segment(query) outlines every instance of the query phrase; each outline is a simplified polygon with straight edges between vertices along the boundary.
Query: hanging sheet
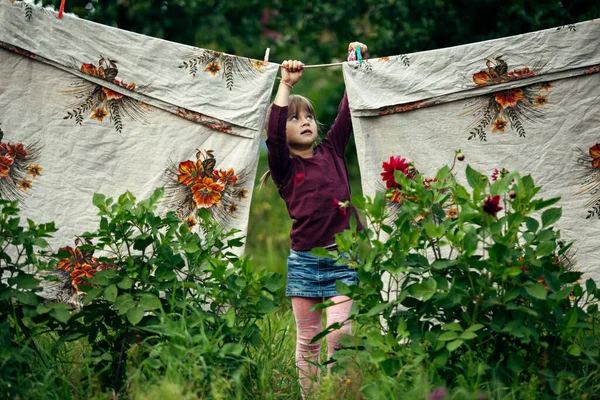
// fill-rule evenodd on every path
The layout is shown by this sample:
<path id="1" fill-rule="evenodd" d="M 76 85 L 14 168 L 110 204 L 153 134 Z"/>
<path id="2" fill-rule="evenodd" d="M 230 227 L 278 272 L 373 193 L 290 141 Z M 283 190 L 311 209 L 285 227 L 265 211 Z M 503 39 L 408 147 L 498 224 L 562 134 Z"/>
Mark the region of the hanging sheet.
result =
<path id="1" fill-rule="evenodd" d="M 545 198 L 561 197 L 563 216 L 558 225 L 563 239 L 576 240 L 574 247 L 577 268 L 600 283 L 600 73 L 600 19 L 522 35 L 445 49 L 368 60 L 360 66 L 355 63 L 344 64 L 344 75 L 350 103 L 364 194 L 372 196 L 382 187 L 380 171 L 382 162 L 397 154 L 413 162 L 419 171 L 432 176 L 444 165 L 451 165 L 456 149 L 462 149 L 472 167 L 491 176 L 497 171 L 518 169 L 522 175 L 531 174 L 536 184 L 544 186 L 539 195 Z M 458 166 L 458 177 L 466 184 L 463 164 Z"/>
<path id="2" fill-rule="evenodd" d="M 19 201 L 23 210 L 22 215 L 39 223 L 55 221 L 59 230 L 51 242 L 54 249 L 72 245 L 76 235 L 98 228 L 97 210 L 91 203 L 95 192 L 114 198 L 128 190 L 140 200 L 149 197 L 158 186 L 166 189 L 161 211 L 173 210 L 193 226 L 195 210 L 206 207 L 218 221 L 245 234 L 265 115 L 278 65 L 169 42 L 86 21 L 67 15 L 58 20 L 57 13 L 19 1 L 0 0 L 0 129 L 2 133 L 0 148 L 0 197 Z"/>

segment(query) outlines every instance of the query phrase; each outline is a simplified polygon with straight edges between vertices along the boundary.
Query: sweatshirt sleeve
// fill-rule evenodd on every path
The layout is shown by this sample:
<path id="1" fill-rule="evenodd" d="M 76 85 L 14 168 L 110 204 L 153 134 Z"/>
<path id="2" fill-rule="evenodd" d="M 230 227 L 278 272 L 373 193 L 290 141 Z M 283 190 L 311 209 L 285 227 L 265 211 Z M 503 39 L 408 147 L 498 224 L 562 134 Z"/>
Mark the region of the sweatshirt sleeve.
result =
<path id="1" fill-rule="evenodd" d="M 288 107 L 282 107 L 272 104 L 267 129 L 267 138 L 266 142 L 268 153 L 268 162 L 272 179 L 278 187 L 284 184 L 288 181 L 291 174 L 292 164 L 286 139 L 286 130 Z"/>
<path id="2" fill-rule="evenodd" d="M 352 124 L 347 95 L 345 91 L 338 108 L 338 113 L 334 122 L 327 134 L 323 144 L 333 147 L 337 155 L 344 158 L 345 149 L 349 141 L 352 130 Z"/>

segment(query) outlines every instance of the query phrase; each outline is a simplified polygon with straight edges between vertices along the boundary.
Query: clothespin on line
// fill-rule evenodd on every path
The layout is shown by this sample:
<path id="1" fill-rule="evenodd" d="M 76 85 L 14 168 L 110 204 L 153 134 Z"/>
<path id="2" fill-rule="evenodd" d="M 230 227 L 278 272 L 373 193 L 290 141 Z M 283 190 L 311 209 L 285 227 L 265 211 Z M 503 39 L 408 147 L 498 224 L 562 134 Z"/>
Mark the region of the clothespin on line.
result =
<path id="1" fill-rule="evenodd" d="M 58 18 L 61 19 L 62 19 L 63 14 L 66 0 L 61 0 L 61 2 L 58 14 Z"/>
<path id="2" fill-rule="evenodd" d="M 268 61 L 270 52 L 270 48 L 267 48 L 265 53 L 264 60 L 264 66 L 267 66 L 268 65 Z"/>

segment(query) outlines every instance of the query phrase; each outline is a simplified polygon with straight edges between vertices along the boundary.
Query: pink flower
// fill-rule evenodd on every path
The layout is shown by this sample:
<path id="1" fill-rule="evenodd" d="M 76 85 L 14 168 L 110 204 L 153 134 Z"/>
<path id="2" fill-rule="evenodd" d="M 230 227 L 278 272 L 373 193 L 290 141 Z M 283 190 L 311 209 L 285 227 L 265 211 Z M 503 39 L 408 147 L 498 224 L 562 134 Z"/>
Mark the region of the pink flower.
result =
<path id="1" fill-rule="evenodd" d="M 343 202 L 339 200 L 334 198 L 333 200 L 333 204 L 337 209 L 340 214 L 344 217 L 347 217 L 347 209 L 349 205 L 349 202 L 347 201 Z"/>
<path id="2" fill-rule="evenodd" d="M 499 206 L 500 199 L 500 195 L 497 195 L 492 198 L 492 197 L 488 195 L 488 197 L 484 203 L 483 206 L 483 211 L 492 216 L 495 217 L 498 212 L 503 209 L 503 208 Z"/>
<path id="3" fill-rule="evenodd" d="M 395 181 L 394 172 L 397 170 L 401 171 L 403 174 L 409 176 L 409 169 L 410 165 L 405 159 L 398 156 L 391 156 L 389 162 L 383 162 L 382 167 L 384 171 L 381 174 L 382 176 L 382 180 L 386 182 L 386 188 L 396 188 L 401 186 Z"/>
<path id="4" fill-rule="evenodd" d="M 496 181 L 503 178 L 509 174 L 509 171 L 505 168 L 500 169 L 502 170 L 495 169 L 492 174 L 491 177 L 493 181 Z"/>

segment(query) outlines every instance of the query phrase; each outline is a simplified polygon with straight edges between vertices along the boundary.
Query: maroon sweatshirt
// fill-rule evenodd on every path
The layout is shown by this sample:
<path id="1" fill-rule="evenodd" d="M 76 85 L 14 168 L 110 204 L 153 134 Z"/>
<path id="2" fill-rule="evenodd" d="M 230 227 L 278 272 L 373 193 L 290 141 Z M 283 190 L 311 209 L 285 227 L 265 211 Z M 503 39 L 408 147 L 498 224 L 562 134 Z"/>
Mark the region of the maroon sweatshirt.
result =
<path id="1" fill-rule="evenodd" d="M 334 204 L 334 199 L 341 201 L 350 201 L 350 189 L 344 152 L 352 131 L 352 126 L 347 97 L 345 93 L 338 109 L 338 114 L 325 139 L 315 148 L 313 158 L 304 158 L 297 156 L 291 157 L 286 141 L 286 127 L 288 107 L 272 106 L 267 131 L 268 162 L 271 174 L 281 196 L 284 200 L 293 223 L 290 234 L 292 250 L 305 251 L 318 247 L 325 247 L 335 243 L 335 234 L 348 229 L 350 216 L 355 214 L 358 229 L 363 230 L 353 205 L 346 209 L 346 217 Z"/>

